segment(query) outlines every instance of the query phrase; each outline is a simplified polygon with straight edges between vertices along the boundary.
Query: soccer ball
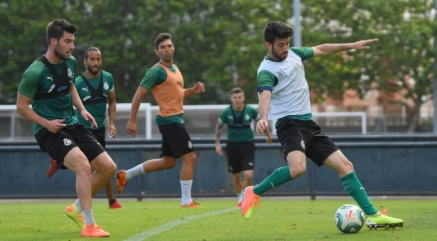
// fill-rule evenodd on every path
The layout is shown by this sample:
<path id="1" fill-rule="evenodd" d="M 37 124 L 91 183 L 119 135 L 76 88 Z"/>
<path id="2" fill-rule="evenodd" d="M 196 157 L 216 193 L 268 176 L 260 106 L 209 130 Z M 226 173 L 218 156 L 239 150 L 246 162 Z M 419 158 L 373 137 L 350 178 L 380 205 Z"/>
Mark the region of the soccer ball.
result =
<path id="1" fill-rule="evenodd" d="M 358 206 L 350 204 L 345 204 L 338 208 L 338 209 L 335 214 L 335 223 L 337 227 L 341 232 L 346 233 L 357 233 L 363 226 L 365 221 L 365 217 L 363 212 Z"/>

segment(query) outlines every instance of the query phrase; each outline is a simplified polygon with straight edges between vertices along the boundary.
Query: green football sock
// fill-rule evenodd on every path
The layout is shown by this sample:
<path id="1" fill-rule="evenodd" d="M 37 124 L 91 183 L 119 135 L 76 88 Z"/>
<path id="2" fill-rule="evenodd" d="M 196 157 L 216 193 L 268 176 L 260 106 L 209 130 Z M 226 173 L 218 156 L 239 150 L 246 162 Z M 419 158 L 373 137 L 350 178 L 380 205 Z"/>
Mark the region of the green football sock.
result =
<path id="1" fill-rule="evenodd" d="M 362 209 L 366 215 L 373 215 L 377 213 L 378 212 L 375 208 L 371 203 L 364 188 L 358 179 L 355 172 L 353 172 L 341 178 L 344 188 L 349 195 L 353 198 Z"/>
<path id="2" fill-rule="evenodd" d="M 255 186 L 253 190 L 255 194 L 260 195 L 261 195 L 267 191 L 274 188 L 279 186 L 287 182 L 292 180 L 288 165 L 283 167 L 277 168 L 272 174 L 265 179 L 259 184 Z"/>

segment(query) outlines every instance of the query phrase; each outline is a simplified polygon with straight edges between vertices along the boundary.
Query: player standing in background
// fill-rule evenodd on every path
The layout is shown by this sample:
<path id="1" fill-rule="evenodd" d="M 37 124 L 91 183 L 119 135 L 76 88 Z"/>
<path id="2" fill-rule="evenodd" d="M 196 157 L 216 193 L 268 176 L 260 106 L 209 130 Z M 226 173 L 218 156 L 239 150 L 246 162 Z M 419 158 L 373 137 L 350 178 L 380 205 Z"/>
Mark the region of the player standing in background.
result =
<path id="1" fill-rule="evenodd" d="M 162 136 L 162 151 L 161 158 L 148 160 L 126 171 L 122 170 L 117 172 L 117 181 L 116 179 L 117 191 L 120 193 L 129 180 L 138 175 L 161 170 L 172 169 L 177 163 L 178 158 L 182 158 L 183 163 L 180 174 L 181 196 L 181 207 L 201 207 L 198 203 L 194 202 L 191 197 L 191 190 L 193 179 L 194 166 L 196 158 L 190 137 L 185 127 L 183 116 L 183 102 L 184 98 L 201 93 L 205 91 L 203 83 L 199 82 L 193 87 L 188 89 L 184 89 L 184 81 L 181 73 L 177 66 L 173 63 L 173 59 L 175 48 L 173 44 L 169 33 L 160 33 L 155 40 L 155 53 L 159 57 L 160 61 L 152 67 L 148 69 L 137 90 L 133 98 L 129 122 L 127 125 L 127 133 L 133 136 L 136 136 L 136 121 L 137 113 L 143 97 L 150 91 L 151 91 L 159 106 L 159 111 L 155 118 L 156 123 Z"/>
<path id="2" fill-rule="evenodd" d="M 255 151 L 254 134 L 251 128 L 251 125 L 253 120 L 257 121 L 259 116 L 257 110 L 251 106 L 244 103 L 245 99 L 243 90 L 239 87 L 236 87 L 231 90 L 231 105 L 223 110 L 221 112 L 215 130 L 215 144 L 216 153 L 221 156 L 224 154 L 220 142 L 220 137 L 223 125 L 227 124 L 227 143 L 225 148 L 227 159 L 228 170 L 233 176 L 234 189 L 238 197 L 237 206 L 241 207 L 241 203 L 243 198 L 243 191 L 245 187 L 252 185 L 255 163 Z M 267 137 L 267 143 L 271 143 L 272 139 L 268 128 L 266 128 L 265 133 Z M 243 173 L 243 183 L 242 180 L 242 171 Z"/>
<path id="3" fill-rule="evenodd" d="M 284 150 L 284 157 L 288 165 L 277 169 L 259 184 L 255 186 L 246 187 L 242 207 L 242 214 L 247 220 L 251 217 L 254 207 L 258 205 L 261 196 L 267 191 L 299 177 L 306 171 L 306 157 L 310 158 L 317 166 L 327 165 L 338 173 L 347 193 L 352 196 L 367 216 L 367 225 L 388 226 L 402 226 L 404 220 L 387 216 L 383 212 L 379 212 L 371 203 L 354 170 L 353 164 L 347 159 L 330 138 L 323 134 L 320 128 L 313 120 L 311 111 L 309 90 L 304 71 L 303 61 L 314 56 L 325 56 L 353 49 L 360 50 L 369 48 L 368 44 L 375 43 L 377 39 L 364 40 L 352 43 L 332 44 L 324 44 L 312 47 L 295 47 L 289 48 L 289 42 L 293 34 L 293 29 L 280 21 L 274 21 L 267 24 L 264 30 L 265 44 L 268 50 L 267 55 L 261 63 L 257 71 L 259 100 L 259 109 L 260 119 L 257 124 L 256 131 L 261 134 L 268 126 L 268 120 L 277 120 L 276 126 L 278 138 Z"/>
<path id="4" fill-rule="evenodd" d="M 97 47 L 90 47 L 85 51 L 84 60 L 85 72 L 76 78 L 75 82 L 75 86 L 81 99 L 83 104 L 89 113 L 95 118 L 98 127 L 92 127 L 77 111 L 76 116 L 81 123 L 89 130 L 100 144 L 106 149 L 106 144 L 105 137 L 107 129 L 111 138 L 116 136 L 115 120 L 116 112 L 116 100 L 113 76 L 108 72 L 101 70 L 102 60 L 102 53 Z M 117 201 L 114 195 L 111 179 L 105 186 L 105 190 L 108 200 L 110 209 L 116 209 L 123 208 Z M 48 178 L 51 178 L 54 173 L 58 170 L 55 159 L 50 159 L 51 164 L 47 172 Z M 105 124 L 107 105 L 108 107 L 108 123 L 105 128 Z"/>
<path id="5" fill-rule="evenodd" d="M 76 174 L 76 190 L 78 197 L 75 203 L 66 208 L 65 213 L 70 218 L 82 229 L 82 236 L 89 237 L 105 237 L 110 235 L 95 223 L 92 207 L 92 198 L 111 178 L 116 170 L 116 165 L 103 148 L 86 128 L 80 123 L 74 114 L 73 105 L 84 119 L 89 121 L 92 127 L 97 125 L 91 114 L 86 110 L 81 101 L 74 85 L 74 74 L 76 70 L 76 60 L 71 54 L 75 47 L 74 42 L 77 28 L 64 19 L 56 19 L 47 25 L 46 35 L 49 47 L 46 54 L 33 62 L 26 70 L 19 85 L 16 104 L 18 113 L 26 119 L 34 123 L 34 134 L 39 147 L 57 161 L 58 168 L 68 169 Z M 95 170 L 92 175 L 90 170 Z M 32 103 L 32 108 L 28 107 Z"/>

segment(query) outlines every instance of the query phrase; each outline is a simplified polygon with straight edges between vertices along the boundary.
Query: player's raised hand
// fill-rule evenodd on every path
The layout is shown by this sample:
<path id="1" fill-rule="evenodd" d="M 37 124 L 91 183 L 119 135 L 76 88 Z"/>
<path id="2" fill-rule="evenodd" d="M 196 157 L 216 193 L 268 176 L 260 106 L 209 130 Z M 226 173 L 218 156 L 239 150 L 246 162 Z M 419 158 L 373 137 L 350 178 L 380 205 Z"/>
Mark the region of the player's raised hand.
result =
<path id="1" fill-rule="evenodd" d="M 354 43 L 353 42 L 352 48 L 355 49 L 359 50 L 364 49 L 369 49 L 370 47 L 371 46 L 367 46 L 370 44 L 378 41 L 378 39 L 366 39 L 368 40 L 364 40 L 358 41 Z"/>
<path id="2" fill-rule="evenodd" d="M 47 128 L 47 130 L 53 133 L 55 133 L 60 132 L 58 131 L 67 125 L 64 123 L 65 119 L 55 119 L 50 121 L 49 121 L 45 127 Z"/>

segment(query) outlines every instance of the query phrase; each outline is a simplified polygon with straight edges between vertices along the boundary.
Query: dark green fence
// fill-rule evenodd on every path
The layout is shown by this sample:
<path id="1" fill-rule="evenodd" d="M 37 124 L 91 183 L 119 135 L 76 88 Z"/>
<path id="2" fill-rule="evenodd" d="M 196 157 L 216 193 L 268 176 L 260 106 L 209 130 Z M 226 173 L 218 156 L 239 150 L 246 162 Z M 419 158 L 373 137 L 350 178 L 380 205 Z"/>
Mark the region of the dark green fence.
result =
<path id="1" fill-rule="evenodd" d="M 356 172 L 369 195 L 437 195 L 437 137 L 433 135 L 419 135 L 361 136 L 331 136 L 344 154 L 354 163 Z M 0 198 L 66 198 L 75 197 L 75 176 L 68 170 L 58 171 L 50 180 L 46 176 L 46 171 L 49 164 L 49 156 L 40 150 L 34 141 L 17 143 L 0 142 Z M 193 139 L 197 159 L 192 190 L 193 197 L 216 196 L 234 196 L 232 180 L 232 176 L 227 172 L 225 157 L 216 155 L 213 140 L 209 138 L 205 139 Z M 264 195 L 304 195 L 314 197 L 322 195 L 346 195 L 338 176 L 334 171 L 324 166 L 318 168 L 308 159 L 307 172 L 299 178 L 270 191 Z M 139 199 L 146 197 L 180 197 L 179 173 L 181 162 L 173 169 L 146 174 L 133 178 L 118 197 L 135 197 Z M 127 169 L 149 159 L 159 157 L 160 151 L 160 140 L 143 141 L 123 139 L 125 140 L 107 140 L 107 150 L 120 169 Z M 285 164 L 281 147 L 277 141 L 269 145 L 264 144 L 262 139 L 257 139 L 256 143 L 257 147 L 254 183 L 258 183 L 272 172 L 276 168 Z M 103 190 L 97 196 L 104 197 Z"/>

